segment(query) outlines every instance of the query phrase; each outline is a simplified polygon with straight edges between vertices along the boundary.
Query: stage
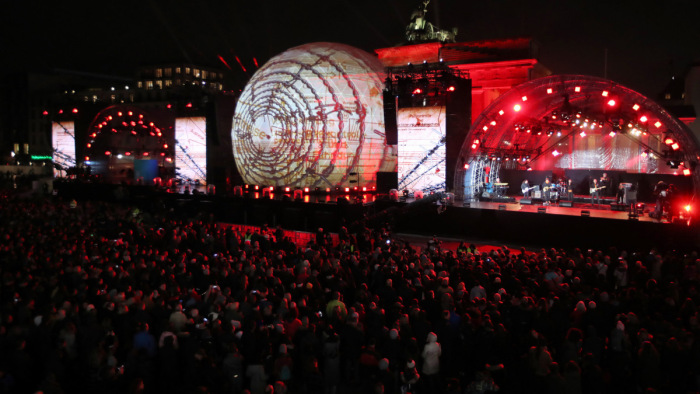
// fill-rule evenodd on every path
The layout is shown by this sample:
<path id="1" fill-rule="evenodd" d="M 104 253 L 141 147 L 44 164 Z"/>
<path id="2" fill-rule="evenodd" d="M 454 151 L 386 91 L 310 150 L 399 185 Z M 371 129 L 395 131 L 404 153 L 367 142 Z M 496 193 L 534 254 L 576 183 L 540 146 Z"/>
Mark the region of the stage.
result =
<path id="1" fill-rule="evenodd" d="M 700 245 L 696 221 L 660 219 L 649 218 L 648 211 L 654 207 L 647 203 L 647 210 L 631 217 L 628 211 L 614 211 L 609 204 L 593 205 L 586 202 L 574 202 L 572 207 L 564 207 L 561 202 L 548 205 L 536 204 L 523 204 L 520 197 L 509 197 L 503 201 L 453 201 L 441 199 L 444 195 L 430 194 L 421 199 L 401 196 L 397 202 L 388 194 L 303 195 L 299 199 L 284 193 L 245 193 L 237 196 L 218 193 L 174 194 L 146 186 L 128 186 L 59 182 L 54 186 L 59 197 L 81 200 L 88 199 L 114 200 L 118 198 L 145 209 L 155 206 L 172 208 L 174 214 L 189 216 L 207 214 L 221 222 L 257 226 L 280 226 L 288 230 L 313 232 L 320 227 L 329 232 L 337 232 L 342 225 L 353 231 L 365 227 L 387 227 L 391 232 L 469 240 L 482 240 L 497 244 L 514 244 L 527 246 L 588 247 L 604 248 L 612 246 L 624 248 L 679 247 L 693 247 Z M 116 188 L 127 188 L 127 193 L 115 193 Z"/>

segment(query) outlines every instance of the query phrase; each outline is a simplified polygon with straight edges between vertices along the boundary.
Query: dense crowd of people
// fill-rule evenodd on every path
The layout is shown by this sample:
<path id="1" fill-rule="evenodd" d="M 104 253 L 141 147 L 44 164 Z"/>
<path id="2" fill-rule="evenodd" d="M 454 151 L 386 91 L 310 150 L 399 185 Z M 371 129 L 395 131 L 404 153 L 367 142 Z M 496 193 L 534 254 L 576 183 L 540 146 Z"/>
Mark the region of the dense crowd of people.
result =
<path id="1" fill-rule="evenodd" d="M 0 392 L 213 393 L 477 393 L 626 393 L 649 392 L 692 393 L 700 391 L 700 325 L 698 316 L 700 261 L 695 251 L 665 250 L 510 249 L 506 247 L 483 248 L 462 243 L 452 251 L 435 238 L 417 246 L 393 236 L 390 228 L 342 228 L 335 239 L 320 230 L 312 242 L 297 246 L 278 228 L 261 227 L 257 231 L 239 232 L 207 215 L 183 216 L 174 209 L 155 204 L 147 209 L 111 203 L 66 201 L 50 196 L 22 199 L 4 195 L 0 207 L 0 292 Z"/>

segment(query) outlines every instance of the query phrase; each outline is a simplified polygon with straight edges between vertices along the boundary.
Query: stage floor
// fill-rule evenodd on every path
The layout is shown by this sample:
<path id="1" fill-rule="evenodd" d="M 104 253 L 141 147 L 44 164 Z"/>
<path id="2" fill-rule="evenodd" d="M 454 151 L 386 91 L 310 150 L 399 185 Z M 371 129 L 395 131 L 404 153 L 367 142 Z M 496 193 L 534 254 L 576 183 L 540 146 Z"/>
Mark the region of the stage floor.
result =
<path id="1" fill-rule="evenodd" d="M 520 204 L 521 197 L 515 197 L 513 202 L 461 201 L 455 202 L 454 206 L 460 206 L 478 209 L 503 210 L 523 212 L 538 213 L 540 209 L 543 209 L 549 214 L 575 216 L 583 216 L 581 212 L 588 213 L 589 217 L 623 220 L 629 220 L 629 212 L 613 210 L 611 205 L 607 204 L 574 203 L 572 207 L 568 207 L 560 206 L 561 203 L 551 203 L 551 205 L 535 204 Z M 669 222 L 665 218 L 660 221 L 656 219 L 649 217 L 647 213 L 638 213 L 638 221 L 661 222 Z"/>

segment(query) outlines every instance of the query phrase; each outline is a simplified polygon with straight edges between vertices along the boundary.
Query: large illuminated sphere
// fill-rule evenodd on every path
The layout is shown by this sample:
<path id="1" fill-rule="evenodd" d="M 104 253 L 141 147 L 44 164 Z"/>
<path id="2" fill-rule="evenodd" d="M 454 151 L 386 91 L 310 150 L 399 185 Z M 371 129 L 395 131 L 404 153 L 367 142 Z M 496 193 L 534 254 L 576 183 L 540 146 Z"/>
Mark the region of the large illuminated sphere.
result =
<path id="1" fill-rule="evenodd" d="M 290 49 L 271 59 L 256 72 L 243 91 L 236 108 L 232 129 L 233 152 L 239 172 L 246 183 L 259 185 L 327 187 L 350 185 L 373 185 L 376 180 L 376 172 L 388 164 L 382 162 L 386 146 L 383 113 L 383 91 L 384 81 L 383 66 L 374 56 L 350 46 L 334 43 L 312 43 Z"/>

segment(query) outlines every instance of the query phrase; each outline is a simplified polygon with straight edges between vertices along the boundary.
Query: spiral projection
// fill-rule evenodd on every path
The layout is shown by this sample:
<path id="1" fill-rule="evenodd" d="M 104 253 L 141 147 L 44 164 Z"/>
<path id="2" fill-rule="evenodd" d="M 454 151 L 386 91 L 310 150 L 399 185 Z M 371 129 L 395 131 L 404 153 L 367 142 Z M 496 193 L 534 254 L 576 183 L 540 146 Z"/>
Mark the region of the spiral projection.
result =
<path id="1" fill-rule="evenodd" d="M 382 92 L 384 82 L 383 67 L 379 61 L 368 53 L 349 46 L 333 43 L 315 43 L 292 48 L 273 58 L 257 71 L 242 93 L 235 111 L 232 129 L 233 151 L 239 172 L 246 183 L 272 186 L 325 187 L 345 186 L 356 180 L 363 186 L 375 185 L 377 171 L 383 164 L 385 145 Z"/>

